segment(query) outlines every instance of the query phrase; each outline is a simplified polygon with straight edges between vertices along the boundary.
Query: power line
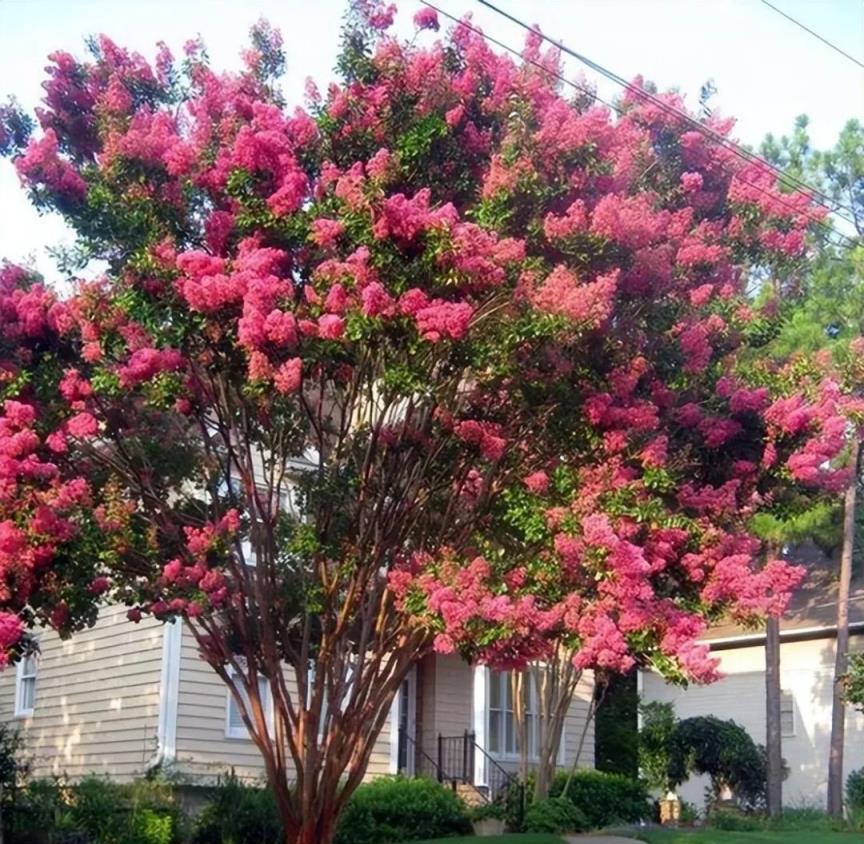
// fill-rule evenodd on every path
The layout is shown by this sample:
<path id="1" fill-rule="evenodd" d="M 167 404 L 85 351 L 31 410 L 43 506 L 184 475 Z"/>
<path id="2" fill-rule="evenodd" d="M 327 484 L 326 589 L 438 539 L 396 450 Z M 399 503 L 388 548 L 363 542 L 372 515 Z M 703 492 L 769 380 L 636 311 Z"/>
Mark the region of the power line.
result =
<path id="1" fill-rule="evenodd" d="M 511 54 L 527 64 L 533 65 L 556 80 L 590 96 L 620 115 L 624 113 L 621 107 L 599 97 L 593 89 L 579 84 L 551 70 L 545 65 L 535 60 L 527 58 L 517 49 L 487 34 L 464 19 L 459 18 L 449 13 L 428 0 L 418 0 L 425 6 L 435 11 L 440 15 L 458 25 L 478 35 L 488 42 Z M 823 219 L 815 216 L 785 201 L 782 194 L 770 194 L 758 184 L 745 178 L 737 172 L 734 177 L 740 182 L 753 188 L 763 195 L 768 196 L 786 208 L 798 214 L 803 214 L 810 222 L 828 229 L 828 234 L 834 234 L 842 238 L 850 246 L 857 246 L 856 241 L 841 232 L 835 230 Z M 703 125 L 696 123 L 697 127 Z"/>
<path id="2" fill-rule="evenodd" d="M 670 115 L 676 116 L 692 128 L 724 147 L 743 160 L 769 169 L 788 184 L 811 194 L 818 204 L 841 219 L 855 226 L 854 211 L 846 206 L 842 205 L 820 190 L 753 153 L 661 99 L 642 89 L 634 88 L 626 79 L 582 54 L 566 46 L 562 41 L 553 39 L 519 18 L 507 12 L 488 0 L 476 0 L 478 3 L 527 31 L 536 35 L 591 69 L 640 97 L 647 100 Z M 849 212 L 852 216 L 839 213 L 840 209 Z"/>
<path id="3" fill-rule="evenodd" d="M 851 55 L 835 44 L 808 27 L 804 24 L 767 0 L 761 0 L 762 3 L 806 32 L 820 41 L 824 44 L 860 67 L 864 70 L 864 62 Z"/>

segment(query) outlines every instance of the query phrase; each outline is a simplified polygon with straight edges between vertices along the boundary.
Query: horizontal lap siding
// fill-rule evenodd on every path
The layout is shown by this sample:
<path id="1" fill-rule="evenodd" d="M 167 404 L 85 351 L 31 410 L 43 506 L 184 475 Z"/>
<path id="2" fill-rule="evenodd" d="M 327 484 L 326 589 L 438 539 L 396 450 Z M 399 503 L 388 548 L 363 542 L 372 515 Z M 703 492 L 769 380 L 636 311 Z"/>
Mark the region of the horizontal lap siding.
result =
<path id="1" fill-rule="evenodd" d="M 254 743 L 249 738 L 228 738 L 225 734 L 227 698 L 227 688 L 219 676 L 200 658 L 194 638 L 185 630 L 182 642 L 177 718 L 177 750 L 176 767 L 179 773 L 194 781 L 207 782 L 232 770 L 237 776 L 250 781 L 263 780 L 265 776 L 263 761 Z M 374 748 L 367 771 L 367 778 L 390 772 L 390 716 Z M 296 684 L 290 678 L 288 684 L 290 692 L 296 696 Z"/>
<path id="2" fill-rule="evenodd" d="M 585 768 L 594 768 L 594 718 L 586 726 L 586 721 L 589 715 L 594 689 L 594 679 L 593 672 L 585 672 L 579 682 L 565 722 L 564 735 L 564 756 L 563 765 L 569 767 L 573 765 L 577 752 L 579 752 L 578 767 Z M 578 746 L 582 742 L 581 750 Z"/>
<path id="3" fill-rule="evenodd" d="M 830 733 L 834 646 L 833 638 L 812 641 L 784 642 L 781 646 L 781 688 L 792 694 L 794 705 L 795 735 L 782 737 L 783 755 L 790 773 L 783 784 L 784 802 L 787 806 L 823 804 L 827 786 L 827 765 Z M 723 678 L 708 686 L 691 686 L 686 689 L 669 685 L 656 675 L 643 674 L 643 700 L 672 702 L 678 718 L 712 715 L 722 719 L 731 719 L 743 726 L 757 743 L 764 744 L 766 727 L 765 708 L 764 647 L 758 646 L 715 651 Z M 845 772 L 864 766 L 864 717 L 849 707 L 847 711 L 845 757 Z M 688 800 L 702 806 L 707 778 L 694 778 L 682 786 L 679 793 Z M 852 650 L 862 650 L 864 637 L 852 636 Z"/>
<path id="4" fill-rule="evenodd" d="M 421 748 L 433 760 L 437 759 L 437 739 L 439 735 L 446 737 L 462 736 L 466 730 L 473 731 L 473 672 L 471 667 L 456 655 L 433 655 L 424 660 L 421 670 L 420 707 L 422 713 L 419 740 Z"/>
<path id="5" fill-rule="evenodd" d="M 438 655 L 427 658 L 422 667 L 421 700 L 421 744 L 425 752 L 436 760 L 438 734 L 445 737 L 462 736 L 466 730 L 474 731 L 474 708 L 473 703 L 474 673 L 472 667 L 456 655 Z M 572 765 L 583 731 L 585 735 L 579 759 L 579 767 L 594 767 L 594 720 L 586 726 L 594 685 L 593 673 L 587 671 L 581 678 L 565 721 L 564 732 L 564 766 Z M 509 770 L 518 770 L 518 760 L 501 760 L 502 766 Z"/>
<path id="6" fill-rule="evenodd" d="M 14 717 L 16 669 L 12 668 L 0 674 L 0 719 L 19 725 L 23 729 L 35 776 L 66 775 L 74 780 L 90 773 L 105 774 L 122 781 L 144 774 L 157 749 L 159 694 L 162 651 L 162 625 L 150 619 L 134 625 L 125 618 L 126 607 L 105 608 L 96 625 L 64 641 L 51 631 L 38 634 L 41 653 L 36 684 L 36 701 L 33 715 L 27 719 Z"/>
<path id="7" fill-rule="evenodd" d="M 182 642 L 177 715 L 176 766 L 180 773 L 188 776 L 194 781 L 198 778 L 207 780 L 233 770 L 241 778 L 254 780 L 264 778 L 264 769 L 260 754 L 251 740 L 227 738 L 225 734 L 227 695 L 227 688 L 212 668 L 200 658 L 195 641 L 188 631 L 184 631 Z"/>

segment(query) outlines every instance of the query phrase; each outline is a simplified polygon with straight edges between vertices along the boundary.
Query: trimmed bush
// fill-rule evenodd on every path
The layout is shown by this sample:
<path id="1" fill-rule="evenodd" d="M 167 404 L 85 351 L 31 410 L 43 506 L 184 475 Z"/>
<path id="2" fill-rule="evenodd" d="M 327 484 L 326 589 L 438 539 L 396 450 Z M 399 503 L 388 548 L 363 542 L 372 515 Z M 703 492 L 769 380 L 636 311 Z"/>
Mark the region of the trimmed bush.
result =
<path id="1" fill-rule="evenodd" d="M 557 773 L 550 788 L 550 797 L 566 796 L 583 814 L 590 828 L 602 828 L 619 822 L 634 823 L 650 818 L 653 810 L 646 787 L 641 781 L 631 779 L 623 775 L 591 770 L 583 770 L 575 773 L 565 795 L 564 790 L 568 775 L 564 772 Z"/>
<path id="2" fill-rule="evenodd" d="M 864 768 L 860 768 L 850 773 L 847 779 L 846 786 L 846 796 L 849 818 L 853 826 L 864 828 Z"/>
<path id="3" fill-rule="evenodd" d="M 360 786 L 350 799 L 340 820 L 335 844 L 382 844 L 471 834 L 472 829 L 466 807 L 454 792 L 431 780 L 396 777 L 382 777 Z"/>
<path id="4" fill-rule="evenodd" d="M 784 807 L 782 815 L 778 818 L 765 818 L 765 829 L 783 831 L 811 831 L 815 832 L 842 831 L 848 828 L 845 822 L 833 818 L 823 809 L 814 805 L 802 805 L 795 807 Z"/>
<path id="5" fill-rule="evenodd" d="M 564 797 L 553 797 L 533 802 L 526 812 L 524 826 L 526 832 L 555 834 L 586 831 L 589 825 L 585 814 L 580 810 L 568 799 Z"/>
<path id="6" fill-rule="evenodd" d="M 745 810 L 759 809 L 764 805 L 766 784 L 766 761 L 764 748 L 756 744 L 744 728 L 731 720 L 722 720 L 713 716 L 700 716 L 678 721 L 668 739 L 669 753 L 668 773 L 670 784 L 677 786 L 687 780 L 693 773 L 710 775 L 711 781 L 711 803 L 716 803 L 725 787 L 730 788 L 739 807 Z"/>
<path id="7" fill-rule="evenodd" d="M 91 842 L 102 844 L 175 844 L 184 839 L 184 818 L 169 784 L 158 780 L 143 780 L 127 784 L 118 784 L 97 776 L 91 776 L 74 785 L 68 785 L 61 778 L 33 780 L 17 791 L 15 802 L 3 813 L 8 844 L 57 844 Z"/>
<path id="8" fill-rule="evenodd" d="M 192 840 L 194 844 L 281 844 L 283 838 L 281 826 L 272 793 L 266 789 L 246 784 L 231 774 L 225 781 L 210 792 L 210 801 L 198 817 Z"/>
<path id="9" fill-rule="evenodd" d="M 718 809 L 708 815 L 708 825 L 719 830 L 741 832 L 750 832 L 764 829 L 764 822 L 759 816 L 743 814 L 735 811 Z"/>
<path id="10" fill-rule="evenodd" d="M 83 833 L 101 844 L 171 844 L 180 840 L 181 830 L 181 813 L 168 784 L 154 780 L 140 780 L 130 784 L 117 784 L 93 775 L 84 779 L 68 790 L 68 809 L 62 824 L 75 833 Z"/>

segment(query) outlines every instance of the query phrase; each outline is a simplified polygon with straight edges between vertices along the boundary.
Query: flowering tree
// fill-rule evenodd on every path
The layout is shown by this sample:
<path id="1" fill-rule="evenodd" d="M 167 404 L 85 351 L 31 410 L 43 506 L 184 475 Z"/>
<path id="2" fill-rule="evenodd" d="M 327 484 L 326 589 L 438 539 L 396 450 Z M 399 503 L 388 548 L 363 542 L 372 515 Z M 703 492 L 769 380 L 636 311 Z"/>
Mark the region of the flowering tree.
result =
<path id="1" fill-rule="evenodd" d="M 715 665 L 695 642 L 708 621 L 729 611 L 742 619 L 781 611 L 801 572 L 777 560 L 759 566 L 759 543 L 746 526 L 779 481 L 793 488 L 839 488 L 846 474 L 831 462 L 843 448 L 843 399 L 830 382 L 805 395 L 750 387 L 736 375 L 735 361 L 764 323 L 744 297 L 749 266 L 783 272 L 804 256 L 809 200 L 779 193 L 771 178 L 630 91 L 617 117 L 587 101 L 569 102 L 557 88 L 557 56 L 530 40 L 522 64 L 500 56 L 465 25 L 426 49 L 384 37 L 393 10 L 362 5 L 339 63 L 344 79 L 321 96 L 310 87 L 309 110 L 286 111 L 275 84 L 283 63 L 277 33 L 259 24 L 240 75 L 216 75 L 195 42 L 178 65 L 163 46 L 153 66 L 102 37 L 84 62 L 62 52 L 52 55 L 39 136 L 22 146 L 26 122 L 18 115 L 2 138 L 37 206 L 59 210 L 77 233 L 80 257 L 105 261 L 105 276 L 62 298 L 22 268 L 6 266 L 0 276 L 0 574 L 0 641 L 6 660 L 18 654 L 28 625 L 49 624 L 64 635 L 92 622 L 100 602 L 125 602 L 131 617 L 183 618 L 207 662 L 229 686 L 266 767 L 289 842 L 328 842 L 344 803 L 359 783 L 397 688 L 413 662 L 433 649 L 516 669 L 564 652 L 575 671 L 651 665 L 673 679 L 711 680 Z M 435 16 L 423 12 L 417 27 L 437 29 Z"/>

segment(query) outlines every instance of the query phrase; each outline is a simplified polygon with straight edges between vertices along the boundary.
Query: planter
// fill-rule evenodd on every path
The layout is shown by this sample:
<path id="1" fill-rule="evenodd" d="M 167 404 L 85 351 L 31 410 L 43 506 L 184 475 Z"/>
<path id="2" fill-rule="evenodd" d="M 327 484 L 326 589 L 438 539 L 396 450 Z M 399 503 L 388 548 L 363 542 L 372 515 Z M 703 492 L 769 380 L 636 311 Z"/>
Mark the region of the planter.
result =
<path id="1" fill-rule="evenodd" d="M 659 809 L 660 821 L 661 825 L 676 824 L 679 822 L 681 814 L 681 804 L 677 796 L 673 793 L 669 792 L 664 799 L 659 800 Z"/>
<path id="2" fill-rule="evenodd" d="M 503 834 L 505 830 L 505 825 L 503 820 L 496 818 L 484 818 L 484 819 L 472 822 L 475 835 L 482 837 L 493 836 L 499 836 Z"/>

